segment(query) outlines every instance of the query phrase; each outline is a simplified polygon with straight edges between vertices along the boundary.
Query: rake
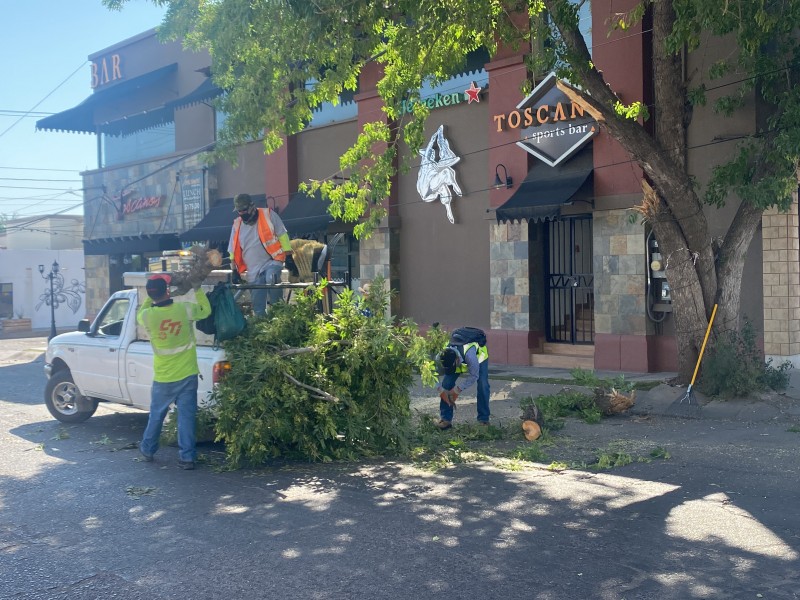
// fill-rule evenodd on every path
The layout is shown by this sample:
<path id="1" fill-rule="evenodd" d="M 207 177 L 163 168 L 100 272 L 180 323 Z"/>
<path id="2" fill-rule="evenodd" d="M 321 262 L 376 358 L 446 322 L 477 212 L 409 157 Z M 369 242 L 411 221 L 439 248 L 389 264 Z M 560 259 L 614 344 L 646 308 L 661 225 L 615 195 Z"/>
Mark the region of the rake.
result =
<path id="1" fill-rule="evenodd" d="M 677 399 L 673 404 L 682 404 L 685 400 L 689 406 L 694 401 L 695 405 L 697 402 L 692 391 L 708 339 L 714 320 L 718 305 L 715 303 L 713 307 L 712 312 L 701 348 L 696 364 L 692 378 L 688 387 L 684 395 Z"/>

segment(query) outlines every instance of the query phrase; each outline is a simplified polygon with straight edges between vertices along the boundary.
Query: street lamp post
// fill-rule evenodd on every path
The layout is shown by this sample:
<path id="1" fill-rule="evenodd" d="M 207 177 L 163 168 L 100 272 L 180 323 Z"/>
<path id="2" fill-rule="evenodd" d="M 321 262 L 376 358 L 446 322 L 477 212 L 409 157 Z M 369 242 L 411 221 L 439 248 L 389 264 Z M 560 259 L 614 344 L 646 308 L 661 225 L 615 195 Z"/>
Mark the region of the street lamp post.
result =
<path id="1" fill-rule="evenodd" d="M 45 266 L 40 264 L 38 267 L 39 272 L 44 279 L 49 279 L 50 291 L 49 301 L 51 312 L 51 325 L 50 336 L 48 337 L 48 341 L 53 339 L 57 335 L 55 319 L 55 313 L 56 299 L 54 291 L 54 279 L 59 272 L 59 266 L 58 262 L 54 260 L 50 272 L 46 275 L 44 274 Z"/>

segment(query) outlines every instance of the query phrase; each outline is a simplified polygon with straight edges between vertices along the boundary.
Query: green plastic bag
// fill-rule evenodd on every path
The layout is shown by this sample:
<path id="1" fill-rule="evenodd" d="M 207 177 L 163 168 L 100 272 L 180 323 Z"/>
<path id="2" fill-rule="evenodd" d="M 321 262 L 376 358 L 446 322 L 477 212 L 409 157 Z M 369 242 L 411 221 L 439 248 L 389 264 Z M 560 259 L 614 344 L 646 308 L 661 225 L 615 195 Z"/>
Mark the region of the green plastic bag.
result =
<path id="1" fill-rule="evenodd" d="M 207 294 L 212 311 L 210 316 L 196 322 L 197 329 L 205 333 L 215 335 L 215 346 L 223 341 L 235 338 L 246 328 L 246 321 L 240 309 L 236 303 L 234 296 L 229 285 L 219 281 L 215 286 L 213 290 Z"/>

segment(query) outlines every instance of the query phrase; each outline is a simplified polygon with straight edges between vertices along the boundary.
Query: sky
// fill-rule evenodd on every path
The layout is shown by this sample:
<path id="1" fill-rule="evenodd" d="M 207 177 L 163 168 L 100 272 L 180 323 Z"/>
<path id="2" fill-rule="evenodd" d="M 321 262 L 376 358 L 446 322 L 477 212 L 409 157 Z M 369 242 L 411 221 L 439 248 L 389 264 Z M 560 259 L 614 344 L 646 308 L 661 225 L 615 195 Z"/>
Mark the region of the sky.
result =
<path id="1" fill-rule="evenodd" d="M 82 214 L 81 171 L 97 168 L 96 135 L 36 130 L 36 120 L 72 108 L 91 94 L 89 55 L 157 26 L 161 23 L 165 11 L 144 0 L 131 0 L 120 12 L 107 10 L 99 0 L 0 0 L 5 28 L 0 40 L 0 217 L 19 218 L 50 214 Z"/>

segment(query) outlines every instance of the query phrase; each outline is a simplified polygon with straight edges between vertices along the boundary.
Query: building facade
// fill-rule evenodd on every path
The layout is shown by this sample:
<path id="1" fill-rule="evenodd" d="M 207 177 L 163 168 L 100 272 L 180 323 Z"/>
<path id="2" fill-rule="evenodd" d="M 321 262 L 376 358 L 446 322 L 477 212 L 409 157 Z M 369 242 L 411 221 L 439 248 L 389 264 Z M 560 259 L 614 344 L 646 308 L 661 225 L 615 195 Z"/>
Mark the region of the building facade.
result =
<path id="1" fill-rule="evenodd" d="M 528 49 L 503 50 L 494 57 L 472 55 L 465 70 L 439 86 L 421 91 L 431 110 L 425 147 L 415 156 L 404 150 L 398 159 L 412 168 L 397 175 L 387 206 L 389 215 L 369 239 L 355 240 L 348 225 L 331 221 L 322 204 L 297 193 L 299 183 L 330 178 L 339 171 L 338 157 L 354 142 L 362 125 L 385 117 L 376 87 L 381 67 L 372 63 L 363 72 L 358 92 L 338 105 L 321 107 L 306 130 L 287 139 L 278 151 L 265 157 L 258 141 L 241 148 L 237 167 L 209 160 L 204 152 L 214 144 L 219 117 L 208 101 L 219 92 L 208 79 L 210 62 L 206 55 L 187 53 L 176 43 L 160 45 L 151 31 L 92 55 L 95 92 L 79 106 L 39 122 L 39 128 L 97 133 L 99 169 L 85 173 L 87 301 L 93 310 L 119 285 L 124 270 L 142 270 L 148 258 L 195 241 L 226 244 L 232 220 L 231 197 L 248 191 L 283 214 L 291 235 L 325 238 L 344 232 L 339 268 L 354 277 L 354 289 L 380 275 L 395 292 L 391 312 L 426 326 L 436 322 L 449 329 L 468 324 L 486 329 L 493 363 L 643 372 L 677 370 L 677 357 L 670 295 L 657 242 L 631 210 L 642 201 L 642 170 L 570 97 L 564 83 L 547 74 L 535 79 L 533 93 L 522 95 L 522 82 L 531 78 L 524 61 Z M 762 338 L 766 355 L 784 360 L 800 356 L 797 206 L 788 214 L 767 214 L 747 258 L 742 309 Z M 628 101 L 652 102 L 646 32 L 640 28 L 611 36 L 592 53 L 606 80 Z M 708 166 L 735 148 L 708 143 L 728 133 L 755 131 L 755 111 L 736 120 L 724 119 L 699 106 L 688 129 L 690 172 L 701 181 L 708 180 Z M 592 2 L 593 28 L 604 31 L 610 0 Z M 735 206 L 714 212 L 715 233 L 722 233 L 732 218 Z M 729 49 L 708 45 L 706 60 Z"/>

